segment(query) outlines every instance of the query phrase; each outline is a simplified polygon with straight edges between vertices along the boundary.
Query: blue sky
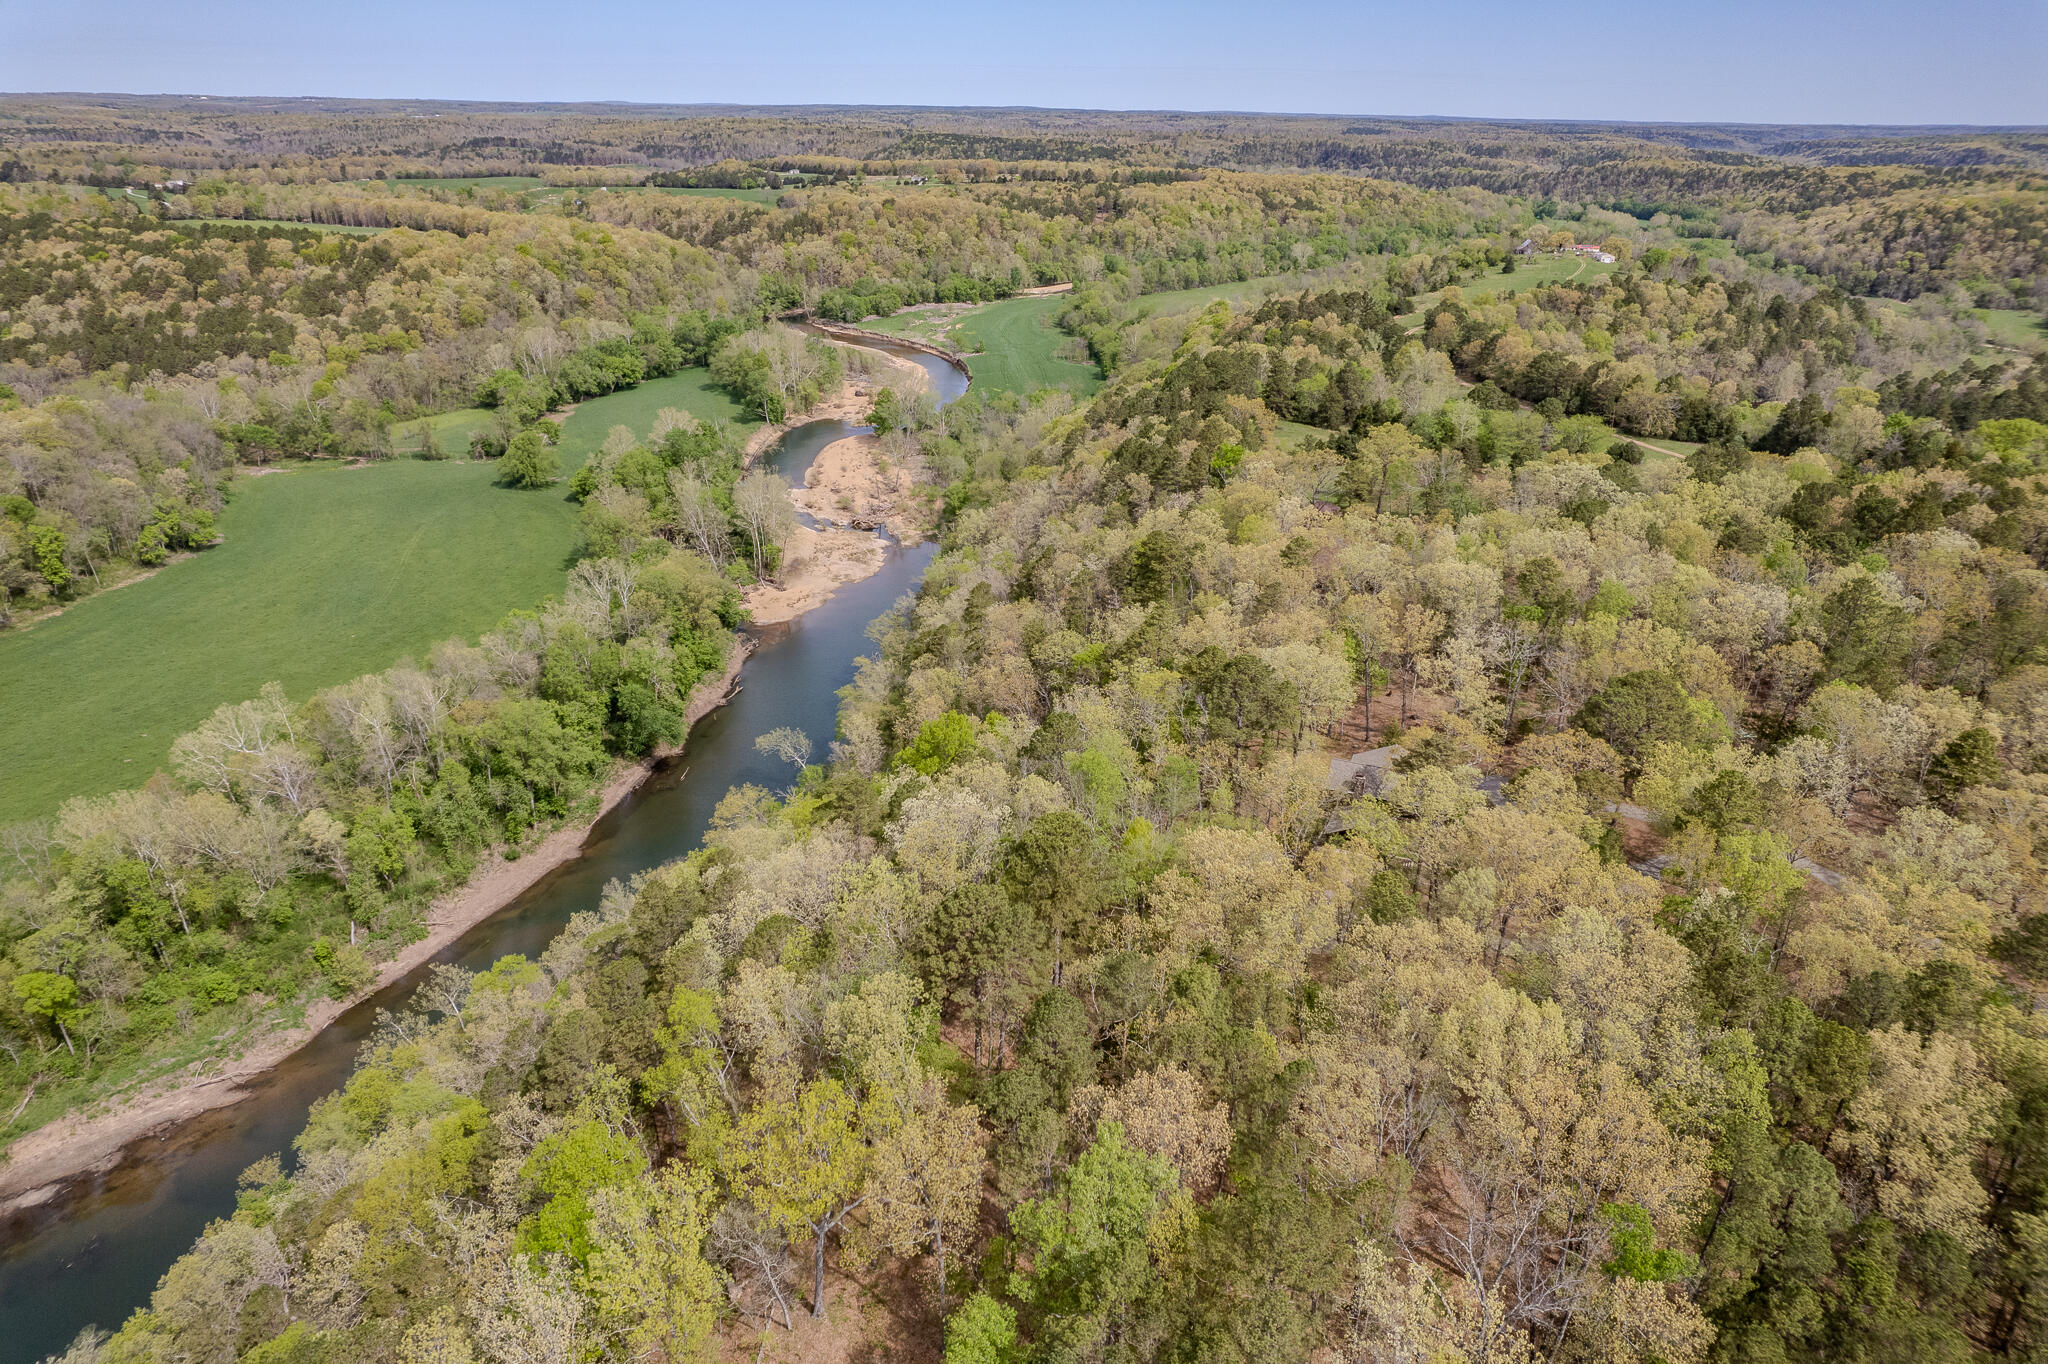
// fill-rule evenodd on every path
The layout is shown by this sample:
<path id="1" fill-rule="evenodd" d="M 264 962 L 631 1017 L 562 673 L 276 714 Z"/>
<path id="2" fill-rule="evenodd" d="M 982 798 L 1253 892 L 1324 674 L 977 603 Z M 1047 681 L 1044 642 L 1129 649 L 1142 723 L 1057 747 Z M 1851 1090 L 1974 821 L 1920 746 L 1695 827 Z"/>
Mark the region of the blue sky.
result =
<path id="1" fill-rule="evenodd" d="M 361 0 L 319 5 L 242 0 L 0 0 L 0 89 L 536 100 L 616 99 L 655 102 L 1035 105 L 1046 107 L 1274 110 L 1321 113 L 1774 122 L 2048 124 L 2048 0 L 1830 3 L 1808 0 L 1566 5 L 1473 0 L 1459 4 L 1270 0 L 1258 4 L 1159 0 L 891 6 L 814 0 L 598 0 L 546 4 L 525 0 Z"/>

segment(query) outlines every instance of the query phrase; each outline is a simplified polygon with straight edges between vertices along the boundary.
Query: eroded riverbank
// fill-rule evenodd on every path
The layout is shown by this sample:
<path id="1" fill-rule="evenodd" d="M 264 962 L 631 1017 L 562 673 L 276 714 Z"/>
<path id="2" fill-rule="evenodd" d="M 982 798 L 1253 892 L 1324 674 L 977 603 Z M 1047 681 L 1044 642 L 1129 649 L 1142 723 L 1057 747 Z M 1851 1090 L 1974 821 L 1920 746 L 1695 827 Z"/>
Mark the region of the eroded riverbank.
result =
<path id="1" fill-rule="evenodd" d="M 274 1033 L 236 1055 L 208 1059 L 97 1112 L 69 1115 L 23 1136 L 10 1147 L 0 1168 L 0 1218 L 58 1199 L 72 1181 L 110 1169 L 130 1145 L 166 1127 L 246 1098 L 246 1082 L 284 1061 L 351 1008 L 426 964 L 482 921 L 494 915 L 552 871 L 578 856 L 593 826 L 641 785 L 671 751 L 619 766 L 600 793 L 595 811 L 586 818 L 556 830 L 511 860 L 500 849 L 461 886 L 436 900 L 429 910 L 427 935 L 380 965 L 372 983 L 344 999 L 320 1000 L 307 1008 L 299 1025 Z M 685 715 L 692 726 L 729 698 L 753 642 L 737 639 L 725 670 L 694 690 Z"/>

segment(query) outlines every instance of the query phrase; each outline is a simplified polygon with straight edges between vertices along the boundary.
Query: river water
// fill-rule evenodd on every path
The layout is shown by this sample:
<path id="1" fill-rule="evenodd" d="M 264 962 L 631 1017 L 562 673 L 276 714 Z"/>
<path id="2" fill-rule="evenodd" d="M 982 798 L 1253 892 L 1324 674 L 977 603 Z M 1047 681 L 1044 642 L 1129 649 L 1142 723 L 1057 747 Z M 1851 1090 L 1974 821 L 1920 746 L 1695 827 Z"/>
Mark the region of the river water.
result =
<path id="1" fill-rule="evenodd" d="M 162 1273 L 213 1220 L 233 1213 L 237 1176 L 258 1159 L 288 1152 L 313 1102 L 345 1082 L 379 1011 L 401 1008 L 427 972 L 425 966 L 350 1009 L 287 1060 L 247 1085 L 246 1096 L 130 1147 L 114 1170 L 79 1182 L 52 1203 L 0 1222 L 0 1364 L 31 1364 L 61 1350 L 87 1325 L 114 1329 L 148 1299 Z M 865 628 L 919 582 L 936 546 L 890 544 L 882 570 L 791 622 L 760 629 L 733 700 L 694 725 L 683 748 L 594 826 L 579 853 L 434 958 L 477 970 L 512 952 L 536 957 L 576 912 L 595 908 L 605 885 L 680 857 L 696 848 L 718 800 L 734 785 L 752 782 L 772 789 L 788 783 L 787 764 L 754 750 L 755 737 L 780 726 L 799 727 L 822 755 L 836 731 L 837 690 L 852 680 L 857 658 L 873 650 Z M 825 444 L 866 429 L 830 419 L 796 427 L 761 459 L 797 485 Z M 941 403 L 965 392 L 967 377 L 949 362 L 920 352 L 878 346 L 926 368 Z"/>

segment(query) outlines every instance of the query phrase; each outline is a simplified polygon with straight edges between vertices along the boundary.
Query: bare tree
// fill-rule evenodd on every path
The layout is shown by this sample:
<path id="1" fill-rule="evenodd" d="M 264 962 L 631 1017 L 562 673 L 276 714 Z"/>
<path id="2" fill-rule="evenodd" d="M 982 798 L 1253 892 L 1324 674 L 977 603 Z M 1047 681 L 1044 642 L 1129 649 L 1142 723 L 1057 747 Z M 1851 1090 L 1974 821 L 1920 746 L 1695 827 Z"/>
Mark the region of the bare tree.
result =
<path id="1" fill-rule="evenodd" d="M 715 565 L 722 568 L 729 556 L 730 538 L 726 515 L 708 484 L 692 470 L 674 469 L 667 474 L 671 496 L 671 523 L 677 536 L 696 549 Z"/>
<path id="2" fill-rule="evenodd" d="M 766 549 L 769 545 L 779 543 L 795 525 L 795 512 L 785 484 L 780 477 L 765 470 L 755 470 L 742 477 L 733 489 L 734 508 L 751 542 L 755 576 L 765 580 Z"/>
<path id="3" fill-rule="evenodd" d="M 815 371 L 816 365 L 801 334 L 782 328 L 769 328 L 762 333 L 763 350 L 770 378 L 781 396 L 785 418 L 791 412 L 792 397 Z"/>
<path id="4" fill-rule="evenodd" d="M 318 773 L 317 765 L 296 745 L 282 744 L 270 748 L 255 763 L 250 773 L 253 790 L 260 796 L 272 797 L 289 805 L 295 814 L 304 814 L 315 801 Z"/>
<path id="5" fill-rule="evenodd" d="M 52 825 L 46 820 L 31 820 L 0 827 L 0 856 L 14 863 L 31 880 L 42 884 L 51 869 L 53 838 Z"/>
<path id="6" fill-rule="evenodd" d="M 761 735 L 755 741 L 756 750 L 790 763 L 800 771 L 809 763 L 813 746 L 808 736 L 795 727 L 779 727 Z"/>
<path id="7" fill-rule="evenodd" d="M 587 597 L 597 605 L 595 614 L 605 621 L 611 638 L 623 640 L 632 634 L 634 624 L 630 610 L 631 597 L 639 578 L 639 568 L 627 559 L 613 557 L 584 560 L 571 571 L 570 593 Z"/>
<path id="8" fill-rule="evenodd" d="M 462 1017 L 474 979 L 471 973 L 450 964 L 436 963 L 430 969 L 428 980 L 419 987 L 416 998 L 428 1009 L 459 1021 Z"/>
<path id="9" fill-rule="evenodd" d="M 794 1330 L 789 1298 L 796 1282 L 797 1264 L 786 1237 L 763 1216 L 742 1202 L 729 1201 L 722 1207 L 710 1230 L 710 1246 L 715 1257 L 733 1272 L 736 1283 L 744 1293 L 750 1279 L 765 1287 L 787 1330 Z"/>

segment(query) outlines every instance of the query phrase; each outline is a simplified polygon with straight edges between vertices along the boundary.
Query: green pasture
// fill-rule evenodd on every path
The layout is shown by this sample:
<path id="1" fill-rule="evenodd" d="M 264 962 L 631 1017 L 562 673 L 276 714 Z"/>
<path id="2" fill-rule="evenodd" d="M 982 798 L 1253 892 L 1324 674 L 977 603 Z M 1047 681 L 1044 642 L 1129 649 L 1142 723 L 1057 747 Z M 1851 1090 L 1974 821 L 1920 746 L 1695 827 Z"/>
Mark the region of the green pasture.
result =
<path id="1" fill-rule="evenodd" d="M 1516 258 L 1517 270 L 1512 274 L 1500 274 L 1497 267 L 1458 284 L 1468 299 L 1487 292 L 1503 297 L 1545 284 L 1558 283 L 1587 283 L 1614 273 L 1620 266 L 1575 255 Z"/>
<path id="2" fill-rule="evenodd" d="M 1203 308 L 1219 300 L 1228 302 L 1235 308 L 1249 301 L 1261 301 L 1272 294 L 1287 292 L 1292 287 L 1286 277 L 1263 277 L 1209 286 L 1144 294 L 1133 301 L 1143 315 L 1158 316 Z"/>
<path id="3" fill-rule="evenodd" d="M 528 176 L 493 176 L 489 177 L 413 178 L 384 179 L 381 183 L 387 189 L 415 188 L 422 189 L 435 189 L 458 192 L 465 190 L 496 190 L 508 192 L 520 192 L 548 187 L 542 178 Z"/>
<path id="4" fill-rule="evenodd" d="M 1546 284 L 1561 283 L 1587 283 L 1613 274 L 1620 266 L 1577 256 L 1539 256 L 1531 258 L 1517 258 L 1517 270 L 1511 275 L 1499 274 L 1497 268 L 1457 283 L 1467 302 L 1489 294 L 1497 298 L 1506 297 Z M 1395 319 L 1412 327 L 1420 324 L 1428 309 L 1441 299 L 1441 290 L 1415 297 L 1415 310 Z"/>
<path id="5" fill-rule="evenodd" d="M 1276 426 L 1275 443 L 1283 450 L 1297 450 L 1313 440 L 1335 434 L 1325 429 L 1287 420 L 1280 420 Z"/>
<path id="6" fill-rule="evenodd" d="M 167 224 L 186 222 L 222 222 L 253 226 L 271 226 L 307 229 L 354 235 L 372 235 L 388 230 L 384 228 L 314 223 L 295 220 L 264 218 L 195 218 L 191 219 L 166 219 Z M 151 202 L 148 196 L 131 188 L 104 188 L 100 192 L 109 200 L 147 207 Z"/>
<path id="7" fill-rule="evenodd" d="M 60 615 L 0 640 L 0 823 L 50 814 L 68 797 L 138 785 L 167 762 L 170 743 L 223 702 L 251 697 L 266 681 L 279 681 L 293 698 L 387 665 L 452 636 L 474 637 L 510 612 L 559 591 L 576 540 L 575 509 L 559 489 L 528 493 L 496 487 L 493 464 L 400 460 L 364 467 L 304 467 L 239 481 L 220 523 L 224 542 L 147 578 L 79 603 Z"/>
<path id="8" fill-rule="evenodd" d="M 792 185 L 781 188 L 706 188 L 624 187 L 639 192 L 653 192 L 677 196 L 729 198 L 773 206 L 787 190 L 796 186 Z"/>
<path id="9" fill-rule="evenodd" d="M 1101 370 L 1091 362 L 1068 360 L 1060 352 L 1074 347 L 1074 339 L 1058 329 L 1054 321 L 1069 302 L 1065 295 L 1046 295 L 981 304 L 963 312 L 909 311 L 860 323 L 866 328 L 943 345 L 967 354 L 975 385 L 983 390 L 1027 393 L 1050 387 L 1066 388 L 1083 397 L 1093 394 L 1102 382 Z"/>
<path id="10" fill-rule="evenodd" d="M 962 316 L 957 328 L 962 350 L 971 354 L 969 362 L 976 383 L 988 390 L 1027 393 L 1049 387 L 1067 388 L 1082 398 L 1093 394 L 1103 381 L 1095 364 L 1065 358 L 1060 351 L 1076 348 L 1075 340 L 1057 328 L 1054 321 L 1069 301 L 1060 294 L 988 303 Z"/>
<path id="11" fill-rule="evenodd" d="M 417 454 L 425 448 L 424 434 L 431 429 L 443 457 L 467 457 L 471 436 L 478 431 L 491 429 L 496 414 L 488 408 L 467 408 L 393 424 L 390 429 L 394 450 L 401 454 Z"/>
<path id="12" fill-rule="evenodd" d="M 747 432 L 760 424 L 758 418 L 749 416 L 726 392 L 711 381 L 708 370 L 700 368 L 645 382 L 630 389 L 580 403 L 563 418 L 559 454 L 565 475 L 577 468 L 602 444 L 613 425 L 625 425 L 641 438 L 649 433 L 659 412 L 665 408 L 681 409 L 706 422 L 723 417 Z"/>
<path id="13" fill-rule="evenodd" d="M 472 638 L 516 610 L 560 591 L 576 545 L 576 509 L 561 487 L 525 493 L 496 486 L 496 465 L 459 459 L 427 461 L 404 457 L 370 466 L 308 465 L 238 481 L 221 520 L 222 543 L 144 579 L 80 602 L 56 617 L 0 637 L 0 823 L 52 814 L 65 798 L 137 785 L 168 761 L 169 744 L 223 702 L 244 699 L 274 679 L 294 698 L 424 652 L 448 637 Z M 563 422 L 563 473 L 574 471 L 617 423 L 644 435 L 665 406 L 753 426 L 700 368 L 582 403 Z M 479 408 L 425 418 L 453 440 L 490 416 Z M 415 420 L 394 432 L 402 447 L 423 423 Z"/>
<path id="14" fill-rule="evenodd" d="M 951 346 L 958 342 L 951 332 L 963 313 L 934 310 L 907 310 L 885 317 L 871 317 L 854 324 L 863 328 L 892 335 L 913 337 L 934 343 Z"/>
<path id="15" fill-rule="evenodd" d="M 348 235 L 369 236 L 389 231 L 386 227 L 328 224 L 291 220 L 263 218 L 238 218 L 234 219 L 206 219 L 198 221 L 229 223 L 256 226 L 270 226 L 303 229 Z"/>
<path id="16" fill-rule="evenodd" d="M 2048 324 L 2040 314 L 2028 310 L 1979 308 L 1970 310 L 1970 315 L 1985 325 L 1993 344 L 2014 349 L 2032 351 L 2048 348 Z"/>

